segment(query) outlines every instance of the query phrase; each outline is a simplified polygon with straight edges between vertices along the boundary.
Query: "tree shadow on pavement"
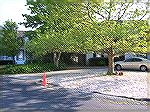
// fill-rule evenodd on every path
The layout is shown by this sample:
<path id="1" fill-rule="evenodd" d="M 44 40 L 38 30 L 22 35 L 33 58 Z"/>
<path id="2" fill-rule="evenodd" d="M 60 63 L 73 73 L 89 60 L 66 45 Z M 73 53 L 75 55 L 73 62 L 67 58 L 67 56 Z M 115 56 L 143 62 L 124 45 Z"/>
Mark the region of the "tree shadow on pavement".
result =
<path id="1" fill-rule="evenodd" d="M 86 101 L 91 99 L 91 95 L 90 93 L 84 94 L 79 93 L 71 92 L 71 90 L 59 87 L 59 88 L 51 90 L 52 89 L 46 89 L 38 86 L 32 83 L 28 83 L 24 81 L 15 81 L 10 77 L 0 77 L 0 86 L 1 84 L 0 93 L 0 107 L 1 111 L 14 112 L 27 112 L 34 111 L 39 112 L 37 111 L 59 112 L 76 112 L 81 105 L 82 107 L 81 101 Z"/>

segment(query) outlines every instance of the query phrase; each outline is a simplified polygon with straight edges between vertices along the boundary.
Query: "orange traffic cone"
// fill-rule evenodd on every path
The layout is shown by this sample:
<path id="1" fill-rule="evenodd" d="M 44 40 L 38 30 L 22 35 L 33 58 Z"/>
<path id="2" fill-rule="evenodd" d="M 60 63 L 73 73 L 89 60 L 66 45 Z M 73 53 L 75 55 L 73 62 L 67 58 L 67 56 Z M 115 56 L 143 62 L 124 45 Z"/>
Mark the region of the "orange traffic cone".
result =
<path id="1" fill-rule="evenodd" d="M 45 88 L 46 87 L 47 81 L 46 77 L 46 73 L 44 72 L 42 84 Z"/>

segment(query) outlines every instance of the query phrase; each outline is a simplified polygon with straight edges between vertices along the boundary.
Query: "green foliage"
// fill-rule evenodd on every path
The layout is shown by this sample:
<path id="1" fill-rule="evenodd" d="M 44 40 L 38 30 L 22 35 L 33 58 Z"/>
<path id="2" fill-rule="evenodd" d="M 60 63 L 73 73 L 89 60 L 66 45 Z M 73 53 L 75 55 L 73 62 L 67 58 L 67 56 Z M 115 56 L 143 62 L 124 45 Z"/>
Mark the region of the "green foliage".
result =
<path id="1" fill-rule="evenodd" d="M 113 69 L 112 62 L 113 62 L 113 58 L 115 54 L 124 53 L 129 51 L 140 52 L 147 52 L 148 41 L 147 40 L 148 36 L 143 32 L 150 28 L 145 17 L 147 15 L 148 11 L 147 12 L 148 7 L 147 3 L 142 3 L 144 8 L 140 8 L 140 3 L 129 2 L 127 3 L 124 1 L 117 2 L 118 0 L 113 1 L 111 0 L 107 2 L 100 1 L 94 0 L 86 0 L 82 2 L 84 3 L 78 2 L 74 2 L 76 3 L 66 1 L 62 0 L 60 2 L 56 1 L 48 0 L 39 0 L 33 1 L 28 2 L 29 9 L 31 10 L 31 15 L 24 15 L 27 21 L 23 24 L 27 27 L 38 28 L 33 32 L 37 35 L 27 44 L 27 49 L 32 52 L 36 55 L 44 55 L 50 52 L 92 52 L 94 51 L 99 52 L 106 52 L 109 56 L 109 68 Z M 133 8 L 134 4 L 137 6 Z"/>
<path id="2" fill-rule="evenodd" d="M 23 24 L 27 27 L 37 28 L 35 31 L 30 33 L 30 36 L 34 34 L 34 38 L 26 45 L 28 51 L 32 52 L 35 56 L 44 55 L 49 52 L 72 52 L 76 51 L 77 52 L 82 50 L 78 47 L 79 45 L 79 39 L 75 36 L 72 35 L 82 32 L 77 29 L 82 21 L 82 16 L 85 15 L 81 12 L 81 8 L 82 8 L 80 4 L 68 3 L 52 1 L 43 0 L 43 1 L 32 2 L 28 2 L 29 8 L 30 9 L 32 14 L 31 15 L 27 15 L 25 14 L 24 16 L 26 19 L 28 21 Z M 80 42 L 82 43 L 83 38 L 80 38 Z"/>
<path id="3" fill-rule="evenodd" d="M 2 65 L 13 64 L 13 60 L 0 60 L 0 65 Z"/>
<path id="4" fill-rule="evenodd" d="M 48 72 L 56 70 L 62 70 L 66 68 L 65 64 L 60 64 L 59 68 L 58 66 L 57 68 L 54 64 L 48 63 L 35 63 L 33 64 L 19 65 L 8 65 L 5 67 L 0 69 L 0 74 L 14 74 L 29 73 L 40 73 L 45 71 Z"/>
<path id="5" fill-rule="evenodd" d="M 126 52 L 130 51 L 144 53 L 148 52 L 148 43 L 147 38 L 150 38 L 147 36 L 145 36 L 144 32 L 148 29 L 149 29 L 148 21 L 146 15 L 148 15 L 148 4 L 146 3 L 137 2 L 136 4 L 132 2 L 127 3 L 123 1 L 119 2 L 117 2 L 110 0 L 109 2 L 99 3 L 95 3 L 89 2 L 85 4 L 84 5 L 84 9 L 87 13 L 92 22 L 92 26 L 93 26 L 91 30 L 92 36 L 91 40 L 94 50 L 98 52 L 104 52 L 108 54 L 109 63 L 108 72 L 109 73 L 113 73 L 114 65 L 113 61 L 113 57 L 117 54 L 123 54 Z M 142 4 L 143 8 L 139 8 Z M 98 40 L 95 43 L 94 40 Z"/>
<path id="6" fill-rule="evenodd" d="M 89 65 L 92 66 L 108 66 L 108 58 L 102 58 L 99 57 L 95 58 L 90 58 L 89 61 Z"/>
<path id="7" fill-rule="evenodd" d="M 122 53 L 130 51 L 137 51 L 135 52 L 141 51 L 139 47 L 137 47 L 137 44 L 143 44 L 138 46 L 146 45 L 144 36 L 144 40 L 138 39 L 147 27 L 146 22 L 141 20 L 147 12 L 143 10 L 136 11 L 140 9 L 137 6 L 135 11 L 130 10 L 130 14 L 125 10 L 129 10 L 135 4 L 130 2 L 125 4 L 125 2 L 111 2 L 113 1 L 107 2 L 101 2 L 91 1 L 80 4 L 81 3 L 74 3 L 62 2 L 63 0 L 59 2 L 57 1 L 45 0 L 35 2 L 31 1 L 28 3 L 32 15 L 23 15 L 27 20 L 27 22 L 23 24 L 27 27 L 31 27 L 35 28 L 38 27 L 36 31 L 32 32 L 36 34 L 34 38 L 28 43 L 27 47 L 28 51 L 30 51 L 37 55 L 43 55 L 49 52 L 91 52 L 95 51 L 99 52 L 104 51 L 112 46 L 116 53 Z M 139 20 L 133 21 L 138 16 L 140 16 Z M 129 16 L 128 21 L 124 15 Z M 146 47 L 142 48 L 145 53 Z M 135 43 L 136 40 L 140 40 L 139 41 Z M 146 28 L 140 28 L 144 26 Z M 117 15 L 113 14 L 116 13 Z"/>
<path id="8" fill-rule="evenodd" d="M 0 52 L 1 50 L 0 54 L 2 55 L 15 56 L 18 52 L 19 48 L 21 44 L 21 42 L 18 38 L 17 40 L 17 26 L 15 22 L 11 21 L 7 20 L 9 21 L 7 21 L 4 23 L 4 27 L 2 27 L 0 39 Z"/>
<path id="9" fill-rule="evenodd" d="M 118 22 L 111 20 L 113 21 L 104 21 L 97 24 L 99 25 L 95 26 L 95 29 L 97 29 L 97 31 L 98 32 L 94 33 L 95 37 L 98 37 L 98 35 L 100 35 L 99 38 L 101 39 L 96 38 L 98 39 L 95 40 L 99 40 L 100 44 L 102 45 L 104 49 L 107 49 L 111 47 L 112 46 L 115 51 L 116 54 L 124 54 L 125 52 L 129 52 L 129 51 L 145 53 L 148 52 L 147 49 L 147 38 L 148 37 L 144 36 L 144 32 L 148 29 L 147 21 L 146 20 L 136 21 L 123 21 L 122 23 L 118 23 Z M 103 44 L 103 45 L 101 44 L 102 42 Z M 100 27 L 100 31 L 99 29 Z"/>

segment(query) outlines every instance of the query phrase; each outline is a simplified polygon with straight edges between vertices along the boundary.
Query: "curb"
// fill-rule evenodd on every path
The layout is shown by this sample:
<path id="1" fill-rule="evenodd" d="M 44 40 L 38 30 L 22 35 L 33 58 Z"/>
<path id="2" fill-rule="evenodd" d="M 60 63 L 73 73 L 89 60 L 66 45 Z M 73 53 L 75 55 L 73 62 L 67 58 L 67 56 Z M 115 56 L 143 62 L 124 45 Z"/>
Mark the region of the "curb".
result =
<path id="1" fill-rule="evenodd" d="M 101 93 L 101 92 L 94 91 L 91 93 L 94 93 L 104 95 L 117 97 L 130 99 L 140 101 L 145 101 L 150 102 L 150 98 L 136 98 L 124 96 L 119 96 L 108 94 Z"/>

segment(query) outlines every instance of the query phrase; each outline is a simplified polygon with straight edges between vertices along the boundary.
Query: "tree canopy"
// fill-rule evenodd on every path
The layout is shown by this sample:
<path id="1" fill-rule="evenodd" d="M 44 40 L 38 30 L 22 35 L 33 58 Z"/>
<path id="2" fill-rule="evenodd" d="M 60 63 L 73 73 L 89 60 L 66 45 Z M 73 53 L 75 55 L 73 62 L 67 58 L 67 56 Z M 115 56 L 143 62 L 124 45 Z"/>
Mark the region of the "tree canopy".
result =
<path id="1" fill-rule="evenodd" d="M 67 2 L 63 0 L 58 2 L 59 1 L 45 0 L 30 0 L 26 3 L 31 11 L 30 15 L 25 14 L 26 22 L 23 24 L 27 27 L 38 28 L 33 32 L 36 34 L 35 38 L 30 41 L 28 45 L 28 49 L 38 55 L 43 55 L 48 52 L 94 52 L 92 51 L 101 52 L 105 52 L 108 54 L 109 62 L 109 71 L 112 72 L 113 70 L 113 58 L 116 53 L 124 53 L 129 51 L 140 52 L 147 52 L 148 44 L 147 40 L 149 34 L 145 33 L 149 28 L 147 19 L 148 7 L 148 3 L 141 3 L 140 1 L 134 2 L 129 2 L 121 1 L 116 2 L 111 0 L 107 2 L 100 1 L 94 0 L 87 0 L 80 2 L 74 2 L 67 0 Z"/>
<path id="2" fill-rule="evenodd" d="M 16 23 L 11 20 L 7 20 L 9 21 L 5 21 L 4 25 L 1 30 L 0 43 L 1 48 L 0 46 L 1 55 L 14 56 L 18 53 L 20 45 L 21 45 L 21 41 L 18 39 L 17 38 L 17 28 L 18 28 Z"/>
<path id="3" fill-rule="evenodd" d="M 28 14 L 22 15 L 26 18 L 27 22 L 23 23 L 26 27 L 31 27 L 37 29 L 31 33 L 35 35 L 35 36 L 27 45 L 27 49 L 37 56 L 44 55 L 47 53 L 51 52 L 55 53 L 68 52 L 85 52 L 84 48 L 82 44 L 84 40 L 82 37 L 81 37 L 77 35 L 81 34 L 81 30 L 86 30 L 84 29 L 86 28 L 82 29 L 82 25 L 81 25 L 84 13 L 81 12 L 82 5 L 75 3 L 69 3 L 53 1 L 46 0 L 40 1 L 36 0 L 38 1 L 29 1 L 28 4 L 29 8 L 31 11 L 31 15 L 26 15 Z"/>
<path id="4" fill-rule="evenodd" d="M 149 4 L 145 2 L 135 1 L 137 2 L 130 2 L 120 1 L 116 2 L 111 0 L 108 2 L 98 3 L 94 2 L 90 2 L 83 4 L 84 10 L 87 12 L 88 16 L 92 22 L 92 28 L 93 36 L 92 40 L 97 40 L 97 42 L 95 42 L 91 45 L 94 45 L 96 49 L 94 50 L 101 50 L 106 53 L 108 54 L 109 63 L 108 72 L 108 73 L 112 73 L 114 68 L 114 63 L 113 59 L 116 53 L 117 54 L 124 53 L 130 51 L 144 53 L 148 52 L 148 43 L 147 38 L 149 38 L 145 35 L 145 31 L 149 30 L 148 19 L 148 8 Z"/>

